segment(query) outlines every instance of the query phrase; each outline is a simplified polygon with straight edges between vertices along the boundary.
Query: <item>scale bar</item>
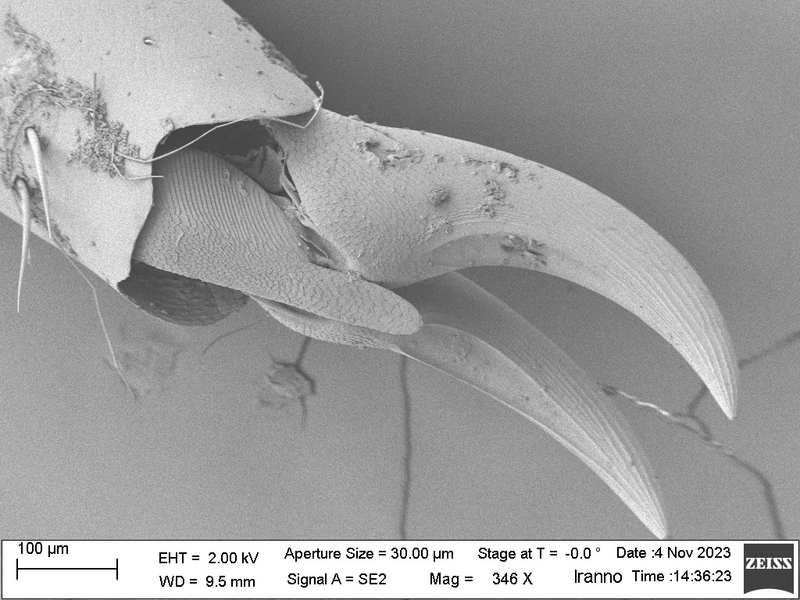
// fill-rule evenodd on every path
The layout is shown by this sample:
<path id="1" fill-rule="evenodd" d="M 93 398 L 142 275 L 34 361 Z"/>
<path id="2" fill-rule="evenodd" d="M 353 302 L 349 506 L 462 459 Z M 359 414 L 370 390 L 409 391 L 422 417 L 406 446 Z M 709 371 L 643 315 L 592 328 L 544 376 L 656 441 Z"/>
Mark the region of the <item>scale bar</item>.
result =
<path id="1" fill-rule="evenodd" d="M 19 567 L 19 560 L 17 557 L 16 562 L 16 580 L 19 580 L 19 572 L 23 570 L 65 570 L 69 571 L 76 570 L 110 570 L 115 571 L 115 580 L 119 580 L 119 570 L 118 566 L 119 558 L 115 559 L 115 567 Z"/>

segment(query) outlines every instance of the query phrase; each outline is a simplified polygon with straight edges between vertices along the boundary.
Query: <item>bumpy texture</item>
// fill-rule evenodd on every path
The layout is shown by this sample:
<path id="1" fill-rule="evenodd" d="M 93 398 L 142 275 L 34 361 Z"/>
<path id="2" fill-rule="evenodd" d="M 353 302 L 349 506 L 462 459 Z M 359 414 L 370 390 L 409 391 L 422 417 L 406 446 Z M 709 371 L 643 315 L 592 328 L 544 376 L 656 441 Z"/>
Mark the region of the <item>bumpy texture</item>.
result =
<path id="1" fill-rule="evenodd" d="M 312 263 L 288 218 L 267 192 L 240 171 L 214 155 L 189 149 L 155 162 L 154 173 L 164 177 L 154 180 L 154 206 L 138 239 L 134 255 L 136 259 L 157 268 L 287 304 L 334 320 L 362 325 L 390 333 L 410 333 L 417 330 L 421 323 L 418 313 L 410 304 L 390 291 L 364 280 L 357 275 L 324 268 Z"/>

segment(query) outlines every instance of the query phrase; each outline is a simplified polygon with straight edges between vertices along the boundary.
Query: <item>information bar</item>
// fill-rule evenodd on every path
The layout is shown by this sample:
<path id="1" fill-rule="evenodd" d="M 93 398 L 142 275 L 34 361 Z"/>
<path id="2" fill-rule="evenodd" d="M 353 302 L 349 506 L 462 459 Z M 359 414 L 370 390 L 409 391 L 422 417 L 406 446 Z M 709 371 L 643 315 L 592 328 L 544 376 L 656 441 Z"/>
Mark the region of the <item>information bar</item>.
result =
<path id="1" fill-rule="evenodd" d="M 605 540 L 601 541 L 405 541 L 78 540 L 2 540 L 0 598 L 28 598 L 354 598 L 798 598 L 798 541 Z"/>

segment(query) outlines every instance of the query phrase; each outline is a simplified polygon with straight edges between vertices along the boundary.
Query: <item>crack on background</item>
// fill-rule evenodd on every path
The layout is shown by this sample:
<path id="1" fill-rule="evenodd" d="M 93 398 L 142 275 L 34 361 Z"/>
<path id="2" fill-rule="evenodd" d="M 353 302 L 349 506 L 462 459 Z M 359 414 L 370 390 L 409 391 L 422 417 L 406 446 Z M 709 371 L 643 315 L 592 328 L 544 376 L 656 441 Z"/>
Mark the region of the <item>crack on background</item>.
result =
<path id="1" fill-rule="evenodd" d="M 763 490 L 763 497 L 773 529 L 773 534 L 776 539 L 787 539 L 774 488 L 768 477 L 757 467 L 739 456 L 723 444 L 714 434 L 710 426 L 696 414 L 704 400 L 709 397 L 707 387 L 703 385 L 687 406 L 685 411 L 669 411 L 649 402 L 645 401 L 614 386 L 601 384 L 603 391 L 610 396 L 624 399 L 641 408 L 650 410 L 669 423 L 680 427 L 692 433 L 699 438 L 702 443 L 716 450 L 736 465 L 745 470 L 757 479 Z M 800 340 L 800 329 L 783 337 L 764 349 L 738 361 L 740 371 L 790 346 Z"/>

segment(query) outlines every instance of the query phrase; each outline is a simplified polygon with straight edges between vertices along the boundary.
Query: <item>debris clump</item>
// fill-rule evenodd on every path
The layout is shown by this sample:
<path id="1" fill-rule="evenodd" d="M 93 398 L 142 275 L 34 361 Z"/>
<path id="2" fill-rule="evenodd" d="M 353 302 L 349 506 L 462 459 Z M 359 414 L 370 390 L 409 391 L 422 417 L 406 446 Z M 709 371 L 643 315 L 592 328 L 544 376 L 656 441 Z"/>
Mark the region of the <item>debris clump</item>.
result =
<path id="1" fill-rule="evenodd" d="M 294 363 L 275 362 L 270 364 L 264 376 L 259 385 L 259 401 L 268 405 L 277 405 L 280 409 L 289 404 L 296 403 L 314 395 L 315 387 L 313 379 L 306 374 L 301 367 Z"/>
<path id="2" fill-rule="evenodd" d="M 0 91 L 5 105 L 0 124 L 2 128 L 2 152 L 6 156 L 2 176 L 8 182 L 16 175 L 13 150 L 22 129 L 30 124 L 35 114 L 40 111 L 46 113 L 47 108 L 74 109 L 81 111 L 87 124 L 91 126 L 91 133 L 85 137 L 77 131 L 77 146 L 71 153 L 68 159 L 87 166 L 94 171 L 103 171 L 112 176 L 124 176 L 124 165 L 125 157 L 139 158 L 139 148 L 127 142 L 129 133 L 121 122 L 109 121 L 106 104 L 95 84 L 90 87 L 70 78 L 61 81 L 52 69 L 54 58 L 50 45 L 22 27 L 15 15 L 8 13 L 5 18 L 4 31 L 19 49 L 17 55 L 5 65 L 0 73 Z"/>
<path id="3" fill-rule="evenodd" d="M 496 217 L 496 208 L 504 203 L 506 193 L 498 181 L 491 179 L 484 180 L 484 194 L 483 201 L 478 208 L 478 212 L 485 214 L 492 218 Z"/>
<path id="4" fill-rule="evenodd" d="M 385 169 L 386 167 L 401 168 L 408 165 L 421 162 L 424 157 L 424 153 L 419 148 L 407 148 L 397 142 L 393 147 L 385 147 L 378 141 L 371 139 L 359 139 L 354 141 L 353 148 L 363 154 L 370 153 L 372 156 L 368 159 L 375 162 L 380 169 Z"/>
<path id="5" fill-rule="evenodd" d="M 102 171 L 113 177 L 117 175 L 124 177 L 125 157 L 140 158 L 140 150 L 138 146 L 129 143 L 128 139 L 129 133 L 120 121 L 109 122 L 105 115 L 104 103 L 102 112 L 98 111 L 99 118 L 94 119 L 95 126 L 91 134 L 83 140 L 80 131 L 76 131 L 77 145 L 70 154 L 68 158 L 69 162 L 77 162 L 89 167 L 93 171 Z M 92 119 L 90 115 L 87 120 L 91 123 Z"/>
<path id="6" fill-rule="evenodd" d="M 450 200 L 450 191 L 445 188 L 435 188 L 430 194 L 428 198 L 429 202 L 434 206 L 439 206 Z"/>
<path id="7" fill-rule="evenodd" d="M 518 182 L 519 170 L 518 168 L 505 161 L 482 160 L 464 154 L 461 158 L 461 163 L 467 165 L 475 167 L 478 166 L 487 166 L 496 173 L 503 175 L 516 184 Z"/>
<path id="8" fill-rule="evenodd" d="M 545 244 L 531 238 L 525 238 L 513 234 L 509 234 L 504 237 L 500 244 L 500 248 L 506 252 L 523 256 L 529 256 L 535 259 L 536 263 L 542 266 L 546 266 L 546 257 L 544 253 Z"/>

